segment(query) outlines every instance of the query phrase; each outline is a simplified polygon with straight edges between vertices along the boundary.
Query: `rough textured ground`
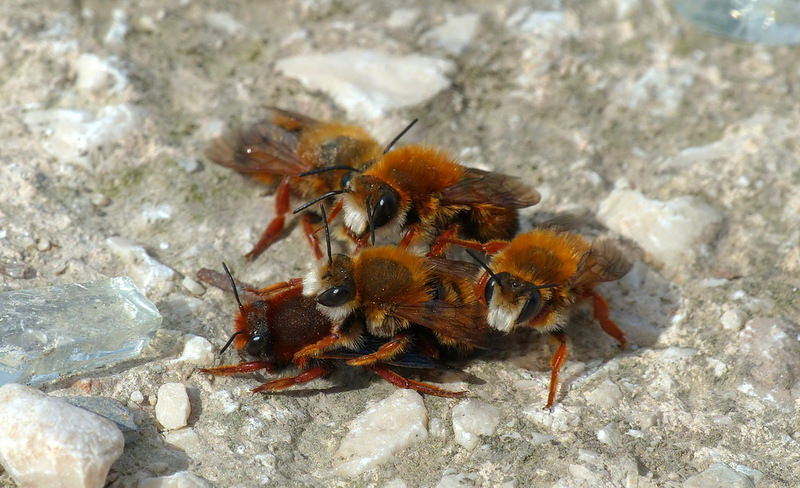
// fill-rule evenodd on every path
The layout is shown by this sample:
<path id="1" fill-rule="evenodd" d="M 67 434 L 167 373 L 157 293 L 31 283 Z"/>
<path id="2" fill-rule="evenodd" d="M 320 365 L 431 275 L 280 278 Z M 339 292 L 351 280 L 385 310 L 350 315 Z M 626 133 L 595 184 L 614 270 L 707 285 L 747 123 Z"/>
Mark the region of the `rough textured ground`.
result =
<path id="1" fill-rule="evenodd" d="M 800 361 L 798 288 L 800 284 L 800 110 L 795 98 L 800 85 L 797 49 L 736 43 L 707 36 L 680 21 L 665 0 L 579 2 L 405 2 L 401 11 L 389 2 L 291 0 L 282 2 L 145 1 L 119 4 L 116 13 L 107 1 L 4 2 L 0 19 L 0 288 L 17 289 L 127 274 L 146 282 L 153 268 L 121 252 L 110 236 L 126 237 L 178 274 L 141 284 L 165 317 L 163 328 L 141 359 L 48 388 L 111 396 L 131 406 L 141 431 L 126 435 L 126 450 L 108 477 L 113 486 L 135 486 L 138 479 L 188 470 L 217 486 L 303 485 L 312 486 L 721 486 L 725 475 L 745 486 L 797 486 L 800 482 Z M 270 104 L 316 116 L 359 122 L 385 141 L 414 116 L 422 119 L 405 141 L 433 143 L 450 149 L 462 162 L 521 176 L 542 191 L 542 203 L 524 215 L 528 226 L 561 214 L 575 215 L 587 236 L 622 233 L 637 263 L 629 277 L 601 287 L 632 346 L 622 354 L 585 311 L 576 315 L 568 331 L 572 347 L 554 412 L 544 412 L 551 345 L 534 332 L 496 341 L 501 349 L 460 365 L 470 376 L 431 374 L 424 379 L 468 387 L 473 396 L 500 409 L 498 427 L 471 451 L 455 442 L 451 413 L 458 401 L 427 397 L 428 436 L 367 473 L 347 478 L 336 473 L 336 453 L 353 419 L 372 403 L 389 397 L 395 388 L 359 370 L 343 371 L 286 395 L 250 396 L 256 377 L 208 379 L 187 362 L 174 362 L 188 334 L 206 337 L 219 348 L 230 332 L 234 299 L 214 289 L 198 297 L 181 284 L 183 277 L 226 260 L 243 281 L 265 284 L 303 274 L 310 256 L 297 229 L 252 264 L 242 258 L 272 215 L 272 199 L 264 188 L 205 160 L 201 152 L 220 127 L 257 119 Z M 276 61 L 301 54 L 327 53 L 359 47 L 390 55 L 424 54 L 453 62 L 442 70 L 451 86 L 415 106 L 389 109 L 374 118 L 276 71 Z M 618 216 L 597 218 L 603 200 L 630 188 L 651 200 L 666 201 L 686 196 L 714 210 L 719 219 L 682 254 L 666 256 L 637 246 Z M 154 415 L 155 392 L 167 381 L 186 384 L 192 408 L 188 430 L 163 434 Z M 87 53 L 111 67 L 107 78 L 80 77 Z M 8 476 L 0 473 L 0 485 L 14 486 Z"/>

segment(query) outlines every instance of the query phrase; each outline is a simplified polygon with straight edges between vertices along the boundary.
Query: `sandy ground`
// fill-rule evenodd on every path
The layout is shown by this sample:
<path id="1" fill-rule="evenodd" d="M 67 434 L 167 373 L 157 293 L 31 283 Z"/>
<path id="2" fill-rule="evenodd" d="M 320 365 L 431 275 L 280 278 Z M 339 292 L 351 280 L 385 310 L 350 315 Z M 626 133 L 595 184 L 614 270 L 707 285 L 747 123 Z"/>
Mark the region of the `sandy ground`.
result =
<path id="1" fill-rule="evenodd" d="M 797 49 L 737 43 L 708 36 L 677 18 L 666 1 L 469 2 L 412 3 L 294 0 L 278 2 L 145 1 L 115 4 L 79 1 L 4 2 L 0 12 L 0 289 L 20 289 L 130 274 L 164 314 L 163 327 L 141 358 L 47 388 L 115 397 L 130 407 L 141 430 L 126 436 L 126 449 L 109 474 L 111 486 L 136 486 L 138 479 L 188 470 L 217 486 L 393 486 L 714 486 L 719 472 L 749 487 L 800 485 L 800 348 L 797 319 L 800 260 L 800 113 L 796 100 L 800 77 Z M 499 408 L 497 428 L 470 450 L 455 441 L 451 412 L 460 401 L 424 397 L 428 436 L 368 472 L 351 477 L 336 473 L 338 450 L 354 419 L 372 403 L 389 397 L 396 389 L 361 370 L 345 370 L 287 394 L 250 396 L 258 377 L 211 379 L 186 362 L 174 363 L 188 334 L 205 337 L 219 348 L 232 330 L 233 297 L 211 288 L 199 297 L 182 285 L 183 277 L 226 260 L 241 280 L 264 285 L 305 273 L 310 257 L 298 227 L 252 264 L 242 257 L 271 218 L 273 201 L 268 189 L 204 159 L 203 150 L 219 129 L 258 119 L 271 104 L 322 118 L 358 122 L 385 141 L 415 116 L 421 121 L 405 140 L 444 146 L 465 163 L 519 176 L 542 191 L 542 204 L 523 213 L 526 228 L 555 216 L 574 215 L 585 235 L 622 235 L 636 265 L 628 278 L 601 287 L 632 346 L 622 353 L 583 310 L 567 329 L 572 345 L 554 413 L 544 412 L 552 344 L 534 332 L 497 340 L 497 349 L 458 366 L 468 374 L 432 373 L 421 377 L 448 387 L 467 386 L 474 397 Z M 361 92 L 339 93 L 325 77 L 341 80 L 342 73 L 317 72 L 317 85 L 276 65 L 294 56 L 337 52 L 356 48 L 399 57 L 416 54 L 435 57 L 446 86 L 436 93 L 421 85 L 422 102 L 358 102 Z M 656 225 L 641 206 L 603 213 L 609 199 L 635 189 L 651 204 L 689 197 L 688 209 L 710 209 L 711 221 L 678 222 L 674 230 L 644 241 L 625 216 Z M 164 434 L 155 419 L 153 404 L 159 385 L 173 381 L 185 383 L 193 407 L 188 430 Z M 153 280 L 151 267 L 121 256 L 106 239 L 116 236 L 127 238 L 176 273 L 169 280 Z M 685 241 L 685 251 L 663 253 L 659 244 Z M 7 474 L 0 474 L 0 486 L 15 486 Z"/>

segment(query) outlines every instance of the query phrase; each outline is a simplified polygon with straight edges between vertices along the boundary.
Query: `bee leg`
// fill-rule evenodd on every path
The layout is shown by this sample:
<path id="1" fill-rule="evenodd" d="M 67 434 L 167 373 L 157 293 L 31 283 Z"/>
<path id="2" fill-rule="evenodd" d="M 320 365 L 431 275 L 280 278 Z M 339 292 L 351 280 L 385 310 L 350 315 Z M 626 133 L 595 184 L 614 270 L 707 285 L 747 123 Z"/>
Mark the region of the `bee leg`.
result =
<path id="1" fill-rule="evenodd" d="M 403 237 L 397 247 L 403 249 L 408 248 L 417 236 L 419 229 L 417 225 L 413 224 L 409 225 Z"/>
<path id="2" fill-rule="evenodd" d="M 251 362 L 245 362 L 235 365 L 227 365 L 208 368 L 203 368 L 198 371 L 214 375 L 229 375 L 241 373 L 248 373 L 257 371 L 261 369 L 264 369 L 272 373 L 275 369 L 273 363 L 266 361 L 255 361 Z"/>
<path id="3" fill-rule="evenodd" d="M 437 256 L 443 254 L 446 249 L 451 245 L 456 245 L 462 247 L 481 251 L 490 255 L 495 254 L 507 247 L 510 242 L 504 241 L 490 241 L 485 243 L 454 237 L 458 229 L 452 228 L 442 233 L 434 241 L 431 246 L 431 250 L 427 256 Z"/>
<path id="4" fill-rule="evenodd" d="M 322 259 L 323 255 L 319 245 L 319 240 L 317 236 L 317 230 L 313 227 L 311 214 L 305 212 L 302 216 L 301 221 L 304 232 L 308 240 L 316 259 L 318 260 Z"/>
<path id="5" fill-rule="evenodd" d="M 265 392 L 269 391 L 282 390 L 300 384 L 309 382 L 317 378 L 326 376 L 332 372 L 334 366 L 326 364 L 305 370 L 293 377 L 281 378 L 269 381 L 253 389 L 251 393 Z"/>
<path id="6" fill-rule="evenodd" d="M 409 337 L 405 334 L 399 333 L 391 340 L 381 346 L 377 351 L 346 361 L 346 364 L 353 366 L 368 366 L 380 361 L 389 361 L 405 351 L 410 342 Z"/>
<path id="7" fill-rule="evenodd" d="M 244 256 L 249 259 L 254 259 L 270 246 L 277 238 L 283 230 L 285 225 L 285 216 L 290 210 L 290 198 L 289 177 L 285 177 L 278 186 L 275 196 L 275 216 L 262 234 L 252 250 Z"/>
<path id="8" fill-rule="evenodd" d="M 320 357 L 323 353 L 327 351 L 348 343 L 349 339 L 337 333 L 333 333 L 316 342 L 304 347 L 295 353 L 292 361 L 302 367 L 309 358 L 314 357 Z"/>
<path id="9" fill-rule="evenodd" d="M 411 389 L 423 394 L 448 398 L 461 398 L 467 395 L 467 391 L 460 391 L 456 392 L 440 388 L 430 384 L 415 381 L 407 379 L 382 364 L 372 364 L 369 368 L 390 383 L 400 388 Z"/>
<path id="10" fill-rule="evenodd" d="M 560 345 L 551 360 L 551 377 L 547 404 L 545 405 L 544 409 L 551 410 L 554 402 L 558 383 L 558 373 L 567 357 L 567 347 L 566 335 L 562 332 L 552 333 L 552 336 L 559 341 Z"/>
<path id="11" fill-rule="evenodd" d="M 613 320 L 611 320 L 609 315 L 610 311 L 608 303 L 602 295 L 593 290 L 592 292 L 594 317 L 599 323 L 604 331 L 605 332 L 612 337 L 617 340 L 620 345 L 621 349 L 625 349 L 627 345 L 627 341 L 625 334 Z"/>
<path id="12" fill-rule="evenodd" d="M 257 290 L 247 289 L 246 290 L 262 296 L 271 295 L 274 293 L 285 290 L 285 294 L 291 292 L 302 286 L 302 278 L 294 278 L 287 281 L 275 283 L 266 287 Z"/>

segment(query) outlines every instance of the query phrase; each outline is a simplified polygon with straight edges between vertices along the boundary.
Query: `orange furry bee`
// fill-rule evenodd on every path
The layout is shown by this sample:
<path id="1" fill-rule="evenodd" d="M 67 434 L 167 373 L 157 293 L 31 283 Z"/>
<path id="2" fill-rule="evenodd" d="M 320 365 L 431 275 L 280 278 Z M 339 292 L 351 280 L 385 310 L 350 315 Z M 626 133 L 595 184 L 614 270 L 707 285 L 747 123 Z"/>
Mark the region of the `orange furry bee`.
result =
<path id="1" fill-rule="evenodd" d="M 355 342 L 363 332 L 346 323 L 347 318 L 357 314 L 364 318 L 367 334 L 389 340 L 375 352 L 347 362 L 353 365 L 367 365 L 391 359 L 402 353 L 417 339 L 411 328 L 416 325 L 429 329 L 440 344 L 466 350 L 481 346 L 489 329 L 486 323 L 486 307 L 478 301 L 473 292 L 472 280 L 479 269 L 471 263 L 450 261 L 443 258 L 418 256 L 398 247 L 371 247 L 363 249 L 352 256 L 330 253 L 330 238 L 323 209 L 329 260 L 327 264 L 311 270 L 303 280 L 304 294 L 316 300 L 319 310 L 333 322 L 334 326 L 329 336 L 299 351 L 296 357 L 315 357 L 330 349 Z"/>
<path id="2" fill-rule="evenodd" d="M 374 164 L 364 169 L 352 168 L 353 175 L 342 177 L 343 187 L 308 203 L 295 210 L 299 211 L 321 199 L 337 194 L 343 195 L 333 214 L 343 209 L 345 227 L 362 246 L 368 237 L 374 242 L 376 235 L 397 241 L 396 237 L 404 231 L 399 247 L 406 247 L 418 240 L 429 241 L 444 231 L 457 226 L 462 237 L 483 242 L 493 239 L 511 239 L 518 230 L 518 209 L 535 205 L 540 199 L 539 193 L 516 178 L 500 174 L 462 166 L 440 149 L 416 145 L 410 145 L 387 152 Z"/>
<path id="3" fill-rule="evenodd" d="M 246 257 L 254 258 L 270 246 L 279 236 L 285 225 L 285 217 L 290 209 L 290 193 L 294 193 L 306 199 L 317 197 L 340 187 L 342 177 L 354 169 L 363 170 L 376 161 L 410 128 L 413 122 L 384 149 L 363 129 L 357 126 L 330 122 L 324 122 L 293 112 L 272 107 L 267 118 L 242 131 L 230 133 L 214 140 L 206 154 L 208 158 L 218 164 L 252 176 L 258 181 L 277 186 L 275 202 L 275 216 Z M 312 215 L 304 214 L 302 220 L 304 230 L 318 260 L 322 257 L 312 224 Z"/>
<path id="4" fill-rule="evenodd" d="M 314 300 L 304 296 L 301 279 L 294 279 L 257 290 L 245 285 L 242 291 L 247 300 L 245 304 L 241 303 L 236 283 L 223 263 L 229 284 L 224 275 L 208 269 L 202 269 L 197 273 L 200 279 L 220 288 L 232 290 L 240 307 L 235 320 L 235 331 L 221 350 L 220 355 L 232 344 L 240 351 L 254 360 L 234 365 L 230 365 L 201 369 L 202 372 L 217 375 L 227 375 L 253 372 L 264 369 L 271 373 L 278 372 L 293 364 L 301 368 L 301 372 L 294 376 L 271 380 L 255 388 L 253 393 L 280 390 L 328 375 L 334 367 L 330 360 L 347 360 L 374 352 L 383 343 L 378 339 L 367 335 L 357 344 L 333 350 L 319 357 L 312 366 L 305 358 L 294 358 L 297 351 L 324 338 L 331 332 L 331 321 L 318 311 Z M 429 384 L 407 379 L 388 368 L 387 364 L 416 368 L 434 368 L 438 366 L 434 359 L 411 350 L 387 363 L 376 363 L 366 366 L 397 387 L 412 389 L 425 394 L 444 397 L 462 397 L 467 393 L 450 391 Z M 357 328 L 363 328 L 359 317 L 354 316 L 345 320 Z"/>
<path id="5" fill-rule="evenodd" d="M 577 234 L 547 229 L 541 229 L 519 235 L 509 243 L 495 242 L 484 245 L 459 241 L 458 244 L 484 250 L 503 249 L 494 256 L 488 264 L 481 262 L 485 269 L 479 278 L 475 290 L 476 296 L 488 306 L 487 320 L 490 327 L 506 334 L 519 326 L 530 326 L 542 332 L 549 332 L 561 343 L 551 361 L 552 372 L 546 409 L 552 408 L 558 383 L 558 373 L 567 356 L 565 333 L 561 332 L 568 317 L 568 311 L 575 303 L 592 298 L 593 315 L 607 334 L 616 339 L 623 350 L 628 345 L 624 332 L 610 319 L 608 303 L 595 288 L 598 283 L 617 280 L 627 274 L 632 265 L 609 240 L 599 239 L 590 244 Z"/>

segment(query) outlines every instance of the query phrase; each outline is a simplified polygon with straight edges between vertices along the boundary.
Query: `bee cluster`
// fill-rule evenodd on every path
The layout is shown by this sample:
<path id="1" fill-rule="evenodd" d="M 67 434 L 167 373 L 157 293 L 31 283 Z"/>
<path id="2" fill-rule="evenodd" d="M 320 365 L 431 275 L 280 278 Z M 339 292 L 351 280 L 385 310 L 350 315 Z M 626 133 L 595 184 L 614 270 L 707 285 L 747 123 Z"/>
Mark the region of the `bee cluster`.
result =
<path id="1" fill-rule="evenodd" d="M 509 333 L 518 327 L 530 327 L 553 335 L 559 345 L 553 357 L 547 409 L 554 403 L 560 369 L 566 359 L 565 312 L 580 301 L 591 300 L 596 322 L 625 349 L 625 333 L 610 319 L 608 303 L 594 288 L 599 283 L 621 278 L 631 266 L 610 240 L 598 239 L 591 244 L 576 234 L 545 227 L 518 235 L 518 210 L 539 203 L 540 194 L 517 178 L 463 166 L 437 148 L 415 145 L 393 148 L 404 132 L 384 148 L 359 126 L 319 121 L 287 110 L 271 109 L 269 117 L 248 129 L 217 138 L 207 153 L 212 161 L 276 187 L 275 216 L 247 256 L 254 259 L 279 238 L 290 210 L 291 193 L 309 202 L 295 210 L 318 263 L 306 276 L 260 288 L 237 283 L 225 266 L 227 275 L 203 268 L 198 274 L 202 280 L 234 293 L 239 306 L 234 332 L 222 351 L 232 345 L 250 360 L 239 364 L 203 369 L 208 373 L 222 375 L 266 370 L 273 373 L 293 364 L 301 369 L 298 375 L 270 380 L 253 390 L 259 392 L 279 390 L 327 375 L 339 363 L 368 368 L 396 386 L 443 397 L 461 397 L 468 392 L 448 390 L 402 377 L 390 367 L 437 368 L 439 355 L 446 351 L 468 351 L 485 347 L 489 333 Z M 332 254 L 330 224 L 338 237 L 353 242 L 352 254 Z M 465 247 L 476 262 L 456 261 L 444 256 L 449 246 Z M 324 229 L 328 255 L 323 255 L 317 234 Z M 376 240 L 397 244 L 375 246 Z M 486 253 L 487 261 L 474 252 Z"/>

